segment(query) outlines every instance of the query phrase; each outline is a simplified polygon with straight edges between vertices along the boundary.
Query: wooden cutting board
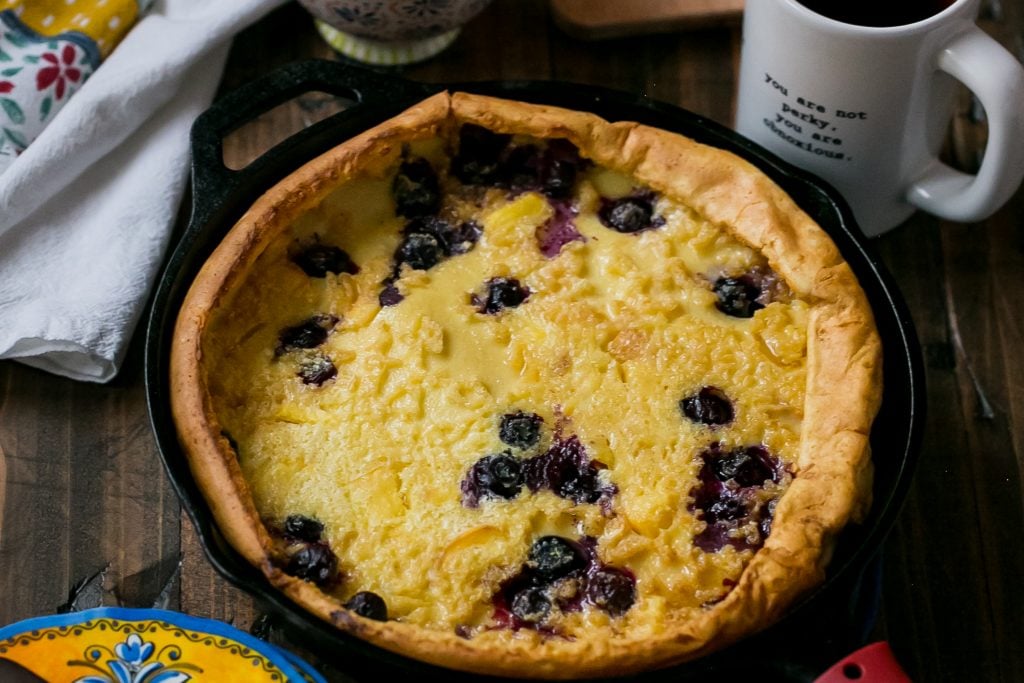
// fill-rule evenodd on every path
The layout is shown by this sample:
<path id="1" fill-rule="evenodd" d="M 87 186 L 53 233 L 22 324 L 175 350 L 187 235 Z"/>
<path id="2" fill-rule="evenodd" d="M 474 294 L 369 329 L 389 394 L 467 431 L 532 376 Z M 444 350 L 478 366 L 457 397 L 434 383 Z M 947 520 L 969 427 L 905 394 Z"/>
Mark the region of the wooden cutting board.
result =
<path id="1" fill-rule="evenodd" d="M 659 33 L 715 25 L 739 23 L 745 0 L 551 0 L 552 14 L 557 24 L 572 36 L 588 40 L 610 38 L 649 33 Z"/>

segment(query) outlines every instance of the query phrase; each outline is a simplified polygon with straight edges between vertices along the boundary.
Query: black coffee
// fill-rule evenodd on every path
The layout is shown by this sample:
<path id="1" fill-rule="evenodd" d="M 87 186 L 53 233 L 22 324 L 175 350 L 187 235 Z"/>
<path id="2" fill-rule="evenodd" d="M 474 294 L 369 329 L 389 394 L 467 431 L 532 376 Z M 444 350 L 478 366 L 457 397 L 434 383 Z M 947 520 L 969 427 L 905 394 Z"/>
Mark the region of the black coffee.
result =
<path id="1" fill-rule="evenodd" d="M 850 24 L 873 27 L 883 27 L 900 26 L 917 22 L 928 18 L 942 11 L 952 5 L 955 0 L 797 0 L 804 6 L 819 14 L 834 20 Z"/>

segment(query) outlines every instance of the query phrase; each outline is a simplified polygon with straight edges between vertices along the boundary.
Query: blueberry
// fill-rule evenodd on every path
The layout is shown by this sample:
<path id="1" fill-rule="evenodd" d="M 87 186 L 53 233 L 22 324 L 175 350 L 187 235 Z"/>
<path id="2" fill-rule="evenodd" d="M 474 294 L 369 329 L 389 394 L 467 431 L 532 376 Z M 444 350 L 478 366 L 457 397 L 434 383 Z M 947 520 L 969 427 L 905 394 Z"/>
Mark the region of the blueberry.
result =
<path id="1" fill-rule="evenodd" d="M 458 227 L 451 230 L 446 237 L 446 250 L 449 255 L 455 255 L 467 253 L 475 246 L 482 234 L 482 229 L 479 223 L 473 220 L 470 220 L 463 223 Z"/>
<path id="2" fill-rule="evenodd" d="M 579 170 L 582 164 L 579 153 L 579 149 L 570 141 L 563 139 L 556 139 L 549 142 L 543 158 L 540 175 L 541 192 L 553 199 L 565 199 L 570 196 L 574 187 Z"/>
<path id="3" fill-rule="evenodd" d="M 441 194 L 437 175 L 430 163 L 423 158 L 406 161 L 402 164 L 392 183 L 392 193 L 396 203 L 396 213 L 401 216 L 412 218 L 434 214 L 439 210 L 441 203 Z"/>
<path id="4" fill-rule="evenodd" d="M 722 277 L 716 280 L 713 286 L 713 290 L 717 297 L 716 308 L 727 315 L 740 318 L 751 318 L 756 311 L 764 307 L 758 300 L 763 293 L 748 275 L 737 278 Z"/>
<path id="5" fill-rule="evenodd" d="M 500 185 L 509 189 L 514 193 L 540 189 L 541 157 L 541 150 L 536 145 L 520 145 L 511 148 L 500 163 Z"/>
<path id="6" fill-rule="evenodd" d="M 551 603 L 541 588 L 533 587 L 521 590 L 513 596 L 510 605 L 510 610 L 515 617 L 529 624 L 534 624 L 544 621 L 551 609 Z"/>
<path id="7" fill-rule="evenodd" d="M 540 582 L 545 584 L 553 582 L 568 575 L 574 571 L 586 566 L 587 560 L 583 553 L 573 542 L 558 536 L 545 536 L 535 540 L 530 549 L 527 564 L 535 573 Z"/>
<path id="8" fill-rule="evenodd" d="M 460 486 L 463 496 L 463 504 L 469 507 L 476 507 L 481 499 L 494 497 L 506 499 L 514 498 L 521 490 L 524 479 L 524 470 L 523 461 L 506 452 L 487 456 L 476 462 L 467 473 Z"/>
<path id="9" fill-rule="evenodd" d="M 521 449 L 527 449 L 537 444 L 540 438 L 540 431 L 543 420 L 538 414 L 516 411 L 518 412 L 503 415 L 500 422 L 499 435 L 501 441 L 508 445 Z"/>
<path id="10" fill-rule="evenodd" d="M 298 578 L 315 583 L 319 586 L 324 586 L 333 581 L 337 571 L 337 558 L 327 544 L 322 541 L 306 545 L 291 557 L 286 569 L 287 573 Z"/>
<path id="11" fill-rule="evenodd" d="M 695 395 L 686 397 L 679 402 L 680 409 L 684 416 L 694 422 L 712 426 L 718 426 L 730 423 L 734 417 L 734 411 L 732 403 L 724 392 L 714 386 L 705 386 Z"/>
<path id="12" fill-rule="evenodd" d="M 379 295 L 379 302 L 382 307 L 387 307 L 396 305 L 402 301 L 404 297 L 392 282 L 387 282 Z"/>
<path id="13" fill-rule="evenodd" d="M 586 596 L 589 602 L 607 612 L 614 617 L 618 617 L 626 613 L 634 603 L 636 598 L 636 592 L 635 579 L 625 571 L 611 567 L 603 567 L 592 573 L 589 579 L 586 591 Z"/>
<path id="14" fill-rule="evenodd" d="M 748 509 L 746 504 L 740 499 L 733 496 L 724 496 L 711 504 L 704 512 L 704 519 L 709 525 L 721 521 L 733 521 L 740 520 L 748 514 Z"/>
<path id="15" fill-rule="evenodd" d="M 321 354 L 317 354 L 301 363 L 297 376 L 299 376 L 304 384 L 311 385 L 320 386 L 337 375 L 337 370 L 331 359 Z"/>
<path id="16" fill-rule="evenodd" d="M 327 273 L 342 274 L 340 273 L 355 274 L 359 272 L 359 268 L 345 251 L 336 246 L 316 242 L 306 247 L 292 256 L 292 261 L 302 269 L 309 277 L 324 278 Z"/>
<path id="17" fill-rule="evenodd" d="M 279 342 L 275 352 L 277 356 L 296 349 L 308 349 L 317 347 L 324 343 L 330 330 L 337 324 L 339 318 L 329 315 L 317 315 L 295 326 L 283 329 L 279 334 Z"/>
<path id="18" fill-rule="evenodd" d="M 396 264 L 406 264 L 417 270 L 427 270 L 440 262 L 444 255 L 444 250 L 436 237 L 430 234 L 413 232 L 406 236 L 396 251 L 395 258 Z"/>
<path id="19" fill-rule="evenodd" d="M 734 527 L 734 525 L 722 524 L 708 524 L 705 529 L 694 537 L 694 545 L 704 552 L 709 553 L 717 552 L 730 545 L 740 550 L 751 548 L 743 541 L 730 536 L 730 532 Z"/>
<path id="20" fill-rule="evenodd" d="M 604 492 L 598 477 L 597 470 L 589 464 L 585 467 L 571 471 L 562 476 L 560 480 L 555 483 L 552 490 L 559 496 L 573 501 L 577 503 L 597 503 L 601 498 Z"/>
<path id="21" fill-rule="evenodd" d="M 565 161 L 553 160 L 547 168 L 542 179 L 542 192 L 553 199 L 563 199 L 570 196 L 576 180 L 577 168 L 575 164 Z"/>
<path id="22" fill-rule="evenodd" d="M 386 602 L 378 594 L 368 591 L 363 591 L 355 594 L 349 601 L 345 603 L 344 607 L 363 617 L 379 621 L 388 621 Z"/>
<path id="23" fill-rule="evenodd" d="M 474 294 L 471 299 L 472 303 L 477 306 L 478 312 L 485 314 L 496 314 L 508 308 L 516 308 L 527 300 L 531 292 L 528 287 L 524 286 L 515 278 L 495 277 L 486 282 L 487 292 L 484 297 Z"/>
<path id="24" fill-rule="evenodd" d="M 699 483 L 689 491 L 693 502 L 687 507 L 707 523 L 705 529 L 694 537 L 694 545 L 706 552 L 717 552 L 728 545 L 740 550 L 755 550 L 761 546 L 770 531 L 775 508 L 775 500 L 763 504 L 745 488 L 763 486 L 769 480 L 777 483 L 785 471 L 784 465 L 762 445 L 740 447 L 724 452 L 719 443 L 712 443 L 700 456 L 703 463 L 699 473 Z M 759 538 L 750 534 L 734 535 L 734 530 L 741 527 L 745 528 L 752 523 L 757 525 L 761 533 Z"/>
<path id="25" fill-rule="evenodd" d="M 472 220 L 467 221 L 456 227 L 444 219 L 434 216 L 416 217 L 405 226 L 403 233 L 408 237 L 415 234 L 427 235 L 433 238 L 436 242 L 444 256 L 451 256 L 466 253 L 473 248 L 483 232 L 478 223 Z"/>
<path id="26" fill-rule="evenodd" d="M 546 452 L 528 460 L 525 467 L 525 481 L 530 490 L 535 492 L 547 488 L 560 497 L 571 500 L 576 503 L 596 503 L 616 492 L 615 486 L 602 484 L 598 475 L 604 464 L 589 459 L 583 445 L 576 435 L 564 440 L 556 440 Z"/>
<path id="27" fill-rule="evenodd" d="M 310 543 L 315 543 L 321 540 L 322 534 L 324 530 L 324 525 L 320 522 L 314 519 L 298 514 L 287 516 L 284 523 L 284 534 L 288 539 Z"/>
<path id="28" fill-rule="evenodd" d="M 654 227 L 653 216 L 653 204 L 651 198 L 644 196 L 629 196 L 615 200 L 606 200 L 598 213 L 600 221 L 607 227 L 621 233 L 635 233 L 648 228 Z"/>
<path id="29" fill-rule="evenodd" d="M 566 201 L 551 202 L 555 212 L 548 221 L 537 229 L 536 236 L 538 247 L 542 254 L 548 258 L 556 257 L 565 245 L 573 241 L 585 241 L 584 237 L 578 230 L 575 224 L 575 219 L 579 210 Z"/>
<path id="30" fill-rule="evenodd" d="M 499 179 L 500 172 L 499 161 L 502 153 L 511 140 L 511 136 L 495 133 L 477 125 L 467 124 L 460 129 L 458 151 L 451 163 L 451 171 L 456 178 L 465 184 L 478 185 L 486 185 L 495 184 Z"/>
<path id="31" fill-rule="evenodd" d="M 741 487 L 760 486 L 767 480 L 775 480 L 776 474 L 774 469 L 769 462 L 769 455 L 761 446 L 751 446 L 739 448 L 721 455 L 712 462 L 712 469 L 715 476 L 719 481 L 725 482 L 732 479 Z"/>
<path id="32" fill-rule="evenodd" d="M 499 158 L 498 176 L 494 184 L 509 189 L 514 195 L 526 191 L 539 191 L 554 200 L 566 199 L 571 195 L 581 163 L 578 149 L 569 141 L 562 139 L 550 141 L 543 150 L 535 145 L 517 145 L 506 150 Z"/>

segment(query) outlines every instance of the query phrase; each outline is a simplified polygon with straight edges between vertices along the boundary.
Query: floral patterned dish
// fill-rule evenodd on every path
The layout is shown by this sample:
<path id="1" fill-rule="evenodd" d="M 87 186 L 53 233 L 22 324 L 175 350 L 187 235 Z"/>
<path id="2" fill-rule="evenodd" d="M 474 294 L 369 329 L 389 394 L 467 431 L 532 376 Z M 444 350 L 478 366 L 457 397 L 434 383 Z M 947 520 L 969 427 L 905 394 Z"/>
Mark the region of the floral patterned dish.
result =
<path id="1" fill-rule="evenodd" d="M 13 681 L 41 680 L 50 683 L 183 683 L 204 681 L 262 683 L 327 683 L 321 676 L 294 656 L 224 623 L 163 610 L 102 607 L 81 612 L 33 618 L 0 628 L 0 678 Z"/>
<path id="2" fill-rule="evenodd" d="M 318 30 L 331 46 L 345 56 L 361 62 L 379 65 L 394 65 L 418 62 L 433 56 L 449 46 L 458 35 L 460 27 L 475 16 L 489 4 L 491 0 L 298 0 L 315 17 Z"/>

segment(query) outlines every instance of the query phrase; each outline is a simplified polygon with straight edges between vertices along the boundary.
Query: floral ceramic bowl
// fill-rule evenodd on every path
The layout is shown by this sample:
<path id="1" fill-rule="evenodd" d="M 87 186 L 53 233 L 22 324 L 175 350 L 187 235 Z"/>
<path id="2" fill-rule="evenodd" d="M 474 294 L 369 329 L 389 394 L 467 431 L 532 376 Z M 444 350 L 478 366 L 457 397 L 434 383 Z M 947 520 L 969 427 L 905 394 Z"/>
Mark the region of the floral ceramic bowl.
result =
<path id="1" fill-rule="evenodd" d="M 317 26 L 323 36 L 333 47 L 346 56 L 368 63 L 390 65 L 420 61 L 436 54 L 453 42 L 461 26 L 474 17 L 488 5 L 491 0 L 298 0 L 317 20 Z"/>
<path id="2" fill-rule="evenodd" d="M 325 683 L 323 678 L 294 656 L 223 623 L 163 610 L 112 608 L 103 607 L 80 612 L 35 618 L 0 628 L 0 680 L 7 682 L 86 683 L 183 683 L 205 681 L 243 681 L 255 683 Z"/>

